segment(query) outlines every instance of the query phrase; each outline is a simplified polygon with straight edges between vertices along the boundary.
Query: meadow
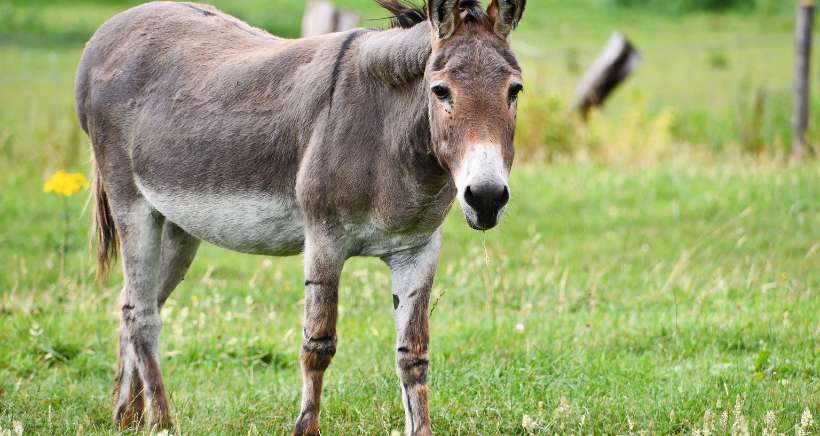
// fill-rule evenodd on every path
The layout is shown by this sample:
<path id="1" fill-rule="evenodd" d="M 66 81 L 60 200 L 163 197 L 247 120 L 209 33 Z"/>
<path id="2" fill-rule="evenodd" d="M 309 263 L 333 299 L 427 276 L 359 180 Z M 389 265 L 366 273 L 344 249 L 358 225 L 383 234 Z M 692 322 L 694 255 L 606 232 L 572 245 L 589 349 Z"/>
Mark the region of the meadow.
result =
<path id="1" fill-rule="evenodd" d="M 820 167 L 815 160 L 787 166 L 791 48 L 790 8 L 775 7 L 680 14 L 650 8 L 618 7 L 610 0 L 547 1 L 532 3 L 512 44 L 524 63 L 526 88 L 521 104 L 511 205 L 500 227 L 484 234 L 470 230 L 456 207 L 445 224 L 445 243 L 431 307 L 430 406 L 434 432 L 445 434 L 818 434 L 820 405 Z M 99 24 L 134 1 L 89 1 L 0 0 L 0 434 L 112 434 L 111 398 L 121 275 L 115 274 L 98 286 L 88 240 L 87 192 L 65 199 L 43 192 L 43 182 L 56 170 L 88 172 L 89 145 L 73 114 L 73 76 L 83 43 Z M 163 366 L 178 434 L 285 434 L 298 412 L 300 377 L 298 366 L 303 292 L 301 259 L 245 256 L 204 244 L 190 272 L 164 309 Z M 346 265 L 340 290 L 339 347 L 326 378 L 322 423 L 326 434 L 390 434 L 404 427 L 396 373 L 388 270 L 376 259 L 353 259 Z M 570 106 L 574 82 L 613 30 L 625 31 L 642 50 L 646 64 L 587 125 L 576 118 Z M 297 34 L 302 1 L 225 0 L 214 3 L 249 21 L 286 37 Z M 369 20 L 385 14 L 365 0 L 338 0 Z M 815 102 L 813 121 L 820 121 L 820 102 Z"/>

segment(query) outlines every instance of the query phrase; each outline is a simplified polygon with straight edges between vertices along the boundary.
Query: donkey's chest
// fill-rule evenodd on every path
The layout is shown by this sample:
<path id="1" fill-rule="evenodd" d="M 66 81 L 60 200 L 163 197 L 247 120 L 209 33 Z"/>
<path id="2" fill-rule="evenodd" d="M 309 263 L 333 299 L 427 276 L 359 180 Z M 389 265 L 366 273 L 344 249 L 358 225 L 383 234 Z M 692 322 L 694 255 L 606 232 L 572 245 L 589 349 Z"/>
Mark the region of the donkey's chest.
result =
<path id="1" fill-rule="evenodd" d="M 409 231 L 397 232 L 384 229 L 372 221 L 349 223 L 343 225 L 344 231 L 344 240 L 348 256 L 362 256 L 381 257 L 393 253 L 406 250 L 424 245 L 429 241 L 432 233 L 428 231 Z"/>

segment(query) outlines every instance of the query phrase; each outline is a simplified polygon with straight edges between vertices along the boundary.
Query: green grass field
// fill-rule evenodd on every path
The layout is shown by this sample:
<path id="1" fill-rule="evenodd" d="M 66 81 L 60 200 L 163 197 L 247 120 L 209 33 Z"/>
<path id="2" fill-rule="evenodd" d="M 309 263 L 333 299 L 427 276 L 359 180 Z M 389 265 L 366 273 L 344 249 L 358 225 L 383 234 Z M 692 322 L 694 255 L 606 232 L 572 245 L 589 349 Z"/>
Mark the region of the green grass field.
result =
<path id="1" fill-rule="evenodd" d="M 565 166 L 520 169 L 512 181 L 514 201 L 502 227 L 484 235 L 467 229 L 457 211 L 446 225 L 446 244 L 434 294 L 431 355 L 432 420 L 440 434 L 506 434 L 523 432 L 522 417 L 529 414 L 540 432 L 612 434 L 651 429 L 658 434 L 684 433 L 701 426 L 706 412 L 717 418 L 726 411 L 732 425 L 736 398 L 752 432 L 759 435 L 766 411 L 775 413 L 777 430 L 791 432 L 807 407 L 816 416 L 820 399 L 818 372 L 820 217 L 820 174 L 815 167 L 788 171 L 775 167 L 742 168 L 730 165 L 698 169 L 672 167 L 644 170 Z M 71 202 L 72 234 L 63 274 L 59 273 L 60 202 L 46 197 L 27 177 L 18 177 L 2 196 L 3 258 L 0 377 L 4 393 L 0 427 L 19 419 L 31 432 L 111 432 L 109 395 L 115 359 L 116 301 L 120 281 L 114 278 L 102 290 L 93 286 L 79 197 Z M 300 258 L 266 259 L 205 247 L 164 313 L 164 369 L 181 433 L 285 433 L 297 410 L 299 387 L 298 357 L 302 294 Z M 403 423 L 394 367 L 391 309 L 387 270 L 378 261 L 356 259 L 346 266 L 341 292 L 339 351 L 328 374 L 323 419 L 328 434 L 388 433 Z"/>
<path id="2" fill-rule="evenodd" d="M 502 226 L 486 233 L 470 231 L 456 207 L 446 223 L 444 252 L 434 290 L 431 328 L 430 414 L 437 434 L 743 434 L 744 426 L 752 434 L 819 434 L 820 402 L 820 166 L 815 160 L 790 168 L 777 158 L 788 135 L 788 77 L 791 69 L 789 11 L 695 14 L 679 17 L 606 6 L 603 1 L 549 2 L 531 5 L 514 44 L 529 72 L 520 123 L 521 152 L 510 185 L 514 197 Z M 100 22 L 133 2 L 0 0 L 0 143 L 0 434 L 22 427 L 24 434 L 115 434 L 110 418 L 120 274 L 97 287 L 88 242 L 86 192 L 64 200 L 42 192 L 43 183 L 55 170 L 88 171 L 88 143 L 72 114 L 73 74 L 84 39 Z M 302 258 L 255 258 L 204 245 L 193 267 L 164 310 L 163 367 L 179 434 L 284 434 L 297 415 L 301 383 L 298 366 L 302 307 Z M 346 265 L 341 286 L 338 352 L 326 377 L 322 422 L 326 434 L 387 434 L 403 428 L 403 414 L 395 372 L 393 324 L 387 268 L 374 259 L 353 259 Z M 588 128 L 573 120 L 566 106 L 576 77 L 571 64 L 588 62 L 615 27 L 629 32 L 644 49 L 646 64 Z M 216 2 L 244 18 L 283 34 L 294 34 L 293 23 L 272 10 L 299 12 L 299 0 Z M 759 123 L 746 135 L 749 102 L 761 87 L 770 90 Z M 384 15 L 364 0 L 345 0 L 367 18 Z M 550 164 L 542 158 L 555 148 L 563 150 Z"/>

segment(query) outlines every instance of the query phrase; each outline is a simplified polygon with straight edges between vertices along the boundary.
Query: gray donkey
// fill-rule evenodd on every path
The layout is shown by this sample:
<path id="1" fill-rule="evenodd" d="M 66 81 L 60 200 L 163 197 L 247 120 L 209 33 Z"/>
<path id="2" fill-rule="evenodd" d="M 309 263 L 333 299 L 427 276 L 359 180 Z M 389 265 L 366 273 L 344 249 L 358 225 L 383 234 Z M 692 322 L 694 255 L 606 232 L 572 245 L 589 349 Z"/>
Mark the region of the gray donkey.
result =
<path id="1" fill-rule="evenodd" d="M 393 26 L 386 30 L 361 29 L 303 39 L 280 39 L 205 5 L 159 2 L 142 5 L 117 15 L 102 26 L 85 47 L 76 79 L 76 105 L 80 123 L 91 139 L 95 160 L 95 218 L 99 241 L 97 269 L 103 273 L 118 250 L 122 256 L 125 283 L 121 299 L 122 322 L 114 397 L 114 421 L 121 426 L 141 423 L 146 406 L 150 428 L 170 425 L 171 417 L 159 363 L 160 310 L 191 264 L 201 240 L 241 252 L 278 256 L 304 254 L 305 310 L 300 362 L 304 381 L 301 408 L 293 434 L 318 434 L 323 374 L 335 353 L 339 274 L 347 257 L 379 256 L 391 269 L 397 336 L 397 363 L 408 434 L 431 434 L 428 407 L 428 304 L 441 244 L 441 224 L 456 197 L 470 227 L 483 231 L 496 225 L 510 197 L 507 182 L 512 163 L 517 97 L 522 88 L 521 70 L 507 42 L 522 15 L 526 0 L 492 0 L 486 12 L 476 0 L 428 0 L 424 9 L 415 9 L 395 0 L 376 0 L 393 14 Z"/>

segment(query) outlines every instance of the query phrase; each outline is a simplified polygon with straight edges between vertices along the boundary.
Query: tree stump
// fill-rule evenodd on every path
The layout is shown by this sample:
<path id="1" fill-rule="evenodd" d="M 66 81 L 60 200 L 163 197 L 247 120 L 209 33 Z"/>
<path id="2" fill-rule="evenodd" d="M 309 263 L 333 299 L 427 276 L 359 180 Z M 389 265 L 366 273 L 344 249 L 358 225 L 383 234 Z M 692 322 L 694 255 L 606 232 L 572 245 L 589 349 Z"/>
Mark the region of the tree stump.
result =
<path id="1" fill-rule="evenodd" d="M 583 76 L 576 91 L 575 107 L 585 119 L 592 108 L 601 106 L 616 87 L 620 85 L 641 63 L 641 56 L 632 43 L 627 40 L 624 36 L 616 32 L 611 37 L 603 50 Z"/>
<path id="2" fill-rule="evenodd" d="M 347 30 L 354 28 L 358 25 L 359 18 L 357 14 L 347 11 L 337 9 L 329 0 L 310 0 L 307 3 L 302 22 L 302 37 L 307 37 Z"/>

